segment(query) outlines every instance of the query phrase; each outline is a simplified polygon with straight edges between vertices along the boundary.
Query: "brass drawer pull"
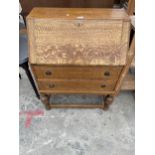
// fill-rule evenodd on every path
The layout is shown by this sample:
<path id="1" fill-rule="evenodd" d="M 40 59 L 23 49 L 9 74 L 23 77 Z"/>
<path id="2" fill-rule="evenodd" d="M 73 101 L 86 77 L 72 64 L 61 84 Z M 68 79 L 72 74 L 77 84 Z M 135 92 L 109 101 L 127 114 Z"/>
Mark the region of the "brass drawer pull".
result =
<path id="1" fill-rule="evenodd" d="M 48 70 L 44 73 L 49 76 L 53 74 L 52 73 L 50 70 Z"/>
<path id="2" fill-rule="evenodd" d="M 105 71 L 107 72 L 104 72 L 105 77 L 106 76 L 110 76 L 110 72 L 109 71 Z"/>
<path id="3" fill-rule="evenodd" d="M 103 84 L 102 83 L 101 88 L 105 88 L 106 86 L 107 85 Z"/>
<path id="4" fill-rule="evenodd" d="M 53 84 L 49 84 L 48 87 L 50 88 L 54 88 L 56 86 Z"/>

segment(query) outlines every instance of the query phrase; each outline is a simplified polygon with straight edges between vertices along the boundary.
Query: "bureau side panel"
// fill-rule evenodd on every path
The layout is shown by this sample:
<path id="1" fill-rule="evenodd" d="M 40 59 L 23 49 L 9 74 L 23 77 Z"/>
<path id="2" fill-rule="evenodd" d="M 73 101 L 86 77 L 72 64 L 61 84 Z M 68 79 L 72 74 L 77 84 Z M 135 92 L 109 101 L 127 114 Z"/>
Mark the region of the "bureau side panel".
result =
<path id="1" fill-rule="evenodd" d="M 131 27 L 131 23 L 129 21 L 125 21 L 123 22 L 122 31 L 121 44 L 121 48 L 120 48 L 122 55 L 123 53 L 122 58 L 123 56 L 126 61 L 125 62 L 127 63 L 128 56 L 129 46 L 130 32 Z"/>
<path id="2" fill-rule="evenodd" d="M 36 63 L 36 57 L 35 53 L 36 49 L 35 37 L 34 30 L 34 19 L 32 18 L 27 18 L 26 21 L 27 25 L 28 39 L 28 48 L 29 62 L 32 63 Z"/>

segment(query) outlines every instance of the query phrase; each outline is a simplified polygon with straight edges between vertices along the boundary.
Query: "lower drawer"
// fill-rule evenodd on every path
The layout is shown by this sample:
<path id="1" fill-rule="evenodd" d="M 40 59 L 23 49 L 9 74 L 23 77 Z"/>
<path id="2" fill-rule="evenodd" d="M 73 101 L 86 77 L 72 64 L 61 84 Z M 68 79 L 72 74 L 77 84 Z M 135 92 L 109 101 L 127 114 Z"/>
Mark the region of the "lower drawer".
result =
<path id="1" fill-rule="evenodd" d="M 109 81 L 93 80 L 50 80 L 40 80 L 42 81 L 38 81 L 39 90 L 42 91 L 49 91 L 54 93 L 55 92 L 68 92 L 66 91 L 73 92 L 71 91 L 76 92 L 86 92 L 107 91 L 113 91 L 115 87 L 116 83 L 116 81 Z"/>

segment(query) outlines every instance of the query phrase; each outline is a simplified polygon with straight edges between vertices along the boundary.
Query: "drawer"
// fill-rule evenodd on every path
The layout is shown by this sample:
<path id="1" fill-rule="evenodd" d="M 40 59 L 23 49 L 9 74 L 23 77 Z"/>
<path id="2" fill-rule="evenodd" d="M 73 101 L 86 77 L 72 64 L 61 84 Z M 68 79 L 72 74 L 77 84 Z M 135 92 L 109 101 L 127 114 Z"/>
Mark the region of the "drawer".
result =
<path id="1" fill-rule="evenodd" d="M 35 73 L 36 77 L 39 79 L 100 79 L 104 80 L 103 79 L 107 80 L 118 79 L 119 76 L 122 69 L 122 67 L 104 66 L 105 67 L 101 66 L 97 67 L 95 66 L 89 67 L 85 67 L 75 66 L 77 67 L 69 66 L 61 66 L 63 67 L 55 66 L 40 66 L 34 65 L 32 68 Z"/>
<path id="2" fill-rule="evenodd" d="M 42 91 L 49 91 L 54 93 L 57 92 L 77 92 L 89 92 L 87 93 L 94 92 L 111 91 L 113 91 L 115 87 L 116 83 L 116 81 L 111 81 L 93 80 L 39 80 L 38 82 L 39 90 Z"/>

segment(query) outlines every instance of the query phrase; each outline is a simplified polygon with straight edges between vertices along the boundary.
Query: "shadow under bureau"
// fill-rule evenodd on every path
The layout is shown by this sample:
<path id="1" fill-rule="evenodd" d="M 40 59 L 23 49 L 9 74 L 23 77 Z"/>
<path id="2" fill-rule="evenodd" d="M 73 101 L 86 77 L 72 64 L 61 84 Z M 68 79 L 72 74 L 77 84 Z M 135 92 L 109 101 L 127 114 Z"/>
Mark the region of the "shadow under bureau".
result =
<path id="1" fill-rule="evenodd" d="M 118 94 L 123 80 L 127 72 L 130 58 L 134 54 L 128 49 L 130 29 L 130 20 L 124 9 L 97 9 L 93 8 L 89 9 L 83 8 L 34 8 L 27 17 L 27 23 L 29 43 L 29 61 L 31 72 L 32 73 L 42 101 L 45 105 L 47 109 L 54 108 L 68 107 L 75 108 L 101 108 L 106 109 L 112 102 L 114 96 Z M 98 105 L 87 105 L 69 104 L 60 105 L 50 104 L 49 101 L 50 96 L 57 94 L 96 94 L 105 96 L 102 104 Z"/>

